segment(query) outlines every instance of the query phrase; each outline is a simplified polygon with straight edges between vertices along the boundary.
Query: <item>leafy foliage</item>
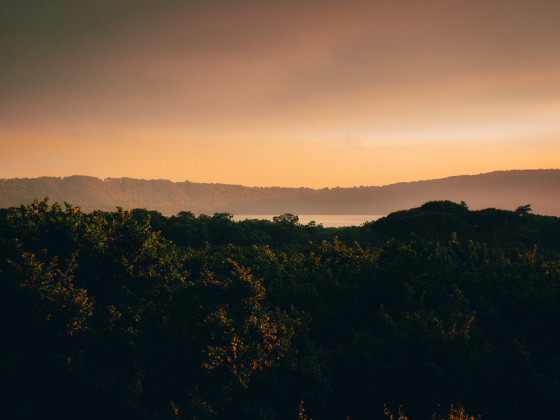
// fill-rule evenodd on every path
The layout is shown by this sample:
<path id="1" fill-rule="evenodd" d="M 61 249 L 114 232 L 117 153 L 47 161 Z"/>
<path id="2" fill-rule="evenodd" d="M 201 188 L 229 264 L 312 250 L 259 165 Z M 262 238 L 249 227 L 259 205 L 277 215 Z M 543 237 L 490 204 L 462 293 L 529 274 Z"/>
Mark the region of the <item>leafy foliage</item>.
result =
<path id="1" fill-rule="evenodd" d="M 553 418 L 560 393 L 560 353 L 557 347 L 560 316 L 560 266 L 559 219 L 493 209 L 471 211 L 464 205 L 437 201 L 354 228 L 331 229 L 298 223 L 297 216 L 286 214 L 273 221 L 234 222 L 229 214 L 196 217 L 189 211 L 170 217 L 144 210 L 84 213 L 78 208 L 48 204 L 47 200 L 0 211 L 0 322 L 5 342 L 0 348 L 0 412 L 7 418 L 85 418 L 346 419 L 420 418 L 473 419 L 463 407 L 486 418 Z M 392 415 L 387 407 L 406 407 Z"/>

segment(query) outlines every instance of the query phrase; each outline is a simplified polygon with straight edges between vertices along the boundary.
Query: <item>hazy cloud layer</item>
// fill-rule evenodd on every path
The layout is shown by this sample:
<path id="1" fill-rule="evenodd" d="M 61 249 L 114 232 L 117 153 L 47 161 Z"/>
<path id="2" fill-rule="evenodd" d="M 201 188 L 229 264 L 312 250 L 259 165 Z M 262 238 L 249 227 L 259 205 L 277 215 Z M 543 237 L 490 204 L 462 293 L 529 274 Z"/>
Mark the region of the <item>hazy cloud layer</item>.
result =
<path id="1" fill-rule="evenodd" d="M 560 148 L 560 2 L 550 0 L 402 1 L 234 1 L 114 1 L 80 2 L 58 0 L 5 2 L 0 7 L 0 128 L 4 162 L 0 177 L 32 175 L 38 168 L 35 156 L 51 156 L 39 165 L 46 174 L 65 175 L 78 172 L 101 176 L 133 176 L 245 183 L 313 186 L 371 184 L 485 170 L 552 166 Z M 345 168 L 326 177 L 315 173 L 322 164 Z M 103 152 L 110 157 L 102 162 L 96 161 Z M 381 156 L 386 165 L 374 168 Z"/>

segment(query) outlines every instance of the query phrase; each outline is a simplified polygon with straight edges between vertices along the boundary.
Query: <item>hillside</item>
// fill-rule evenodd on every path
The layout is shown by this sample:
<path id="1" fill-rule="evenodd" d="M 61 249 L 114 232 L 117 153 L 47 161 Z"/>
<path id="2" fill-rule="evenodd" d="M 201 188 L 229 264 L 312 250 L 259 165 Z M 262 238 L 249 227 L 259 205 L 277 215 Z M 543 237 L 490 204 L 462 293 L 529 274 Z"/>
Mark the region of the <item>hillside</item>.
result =
<path id="1" fill-rule="evenodd" d="M 170 215 L 186 210 L 196 213 L 212 214 L 216 212 L 228 212 L 236 214 L 281 214 L 287 212 L 297 214 L 386 214 L 400 209 L 415 207 L 427 201 L 438 200 L 465 201 L 472 210 L 493 207 L 513 210 L 520 205 L 531 204 L 533 211 L 539 214 L 560 216 L 560 169 L 502 171 L 473 175 L 456 176 L 440 179 L 400 183 L 383 186 L 314 189 L 308 188 L 248 187 L 237 185 L 184 182 L 173 182 L 166 180 L 148 180 L 125 178 L 112 178 L 102 179 L 84 176 L 0 179 L 0 207 L 11 207 L 49 196 L 50 201 L 81 203 L 83 211 L 90 211 L 95 209 L 112 210 L 118 205 L 126 209 L 144 208 Z"/>

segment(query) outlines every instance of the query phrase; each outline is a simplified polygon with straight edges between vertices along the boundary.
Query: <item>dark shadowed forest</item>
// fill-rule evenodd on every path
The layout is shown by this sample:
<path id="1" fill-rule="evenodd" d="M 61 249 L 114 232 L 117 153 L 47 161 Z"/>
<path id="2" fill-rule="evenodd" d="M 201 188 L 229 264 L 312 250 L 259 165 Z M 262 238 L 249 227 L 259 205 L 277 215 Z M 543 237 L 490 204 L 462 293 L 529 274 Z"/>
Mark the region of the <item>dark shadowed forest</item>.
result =
<path id="1" fill-rule="evenodd" d="M 4 342 L 0 347 L 0 417 L 9 419 L 102 419 L 402 419 L 556 419 L 560 388 L 560 218 L 532 214 L 531 206 L 519 201 L 517 210 L 470 210 L 466 204 L 434 200 L 414 209 L 399 211 L 359 227 L 325 228 L 314 223 L 301 225 L 296 215 L 284 214 L 269 220 L 233 221 L 230 213 L 196 216 L 187 210 L 170 217 L 146 209 L 82 212 L 81 208 L 42 201 L 0 210 L 0 326 Z"/>

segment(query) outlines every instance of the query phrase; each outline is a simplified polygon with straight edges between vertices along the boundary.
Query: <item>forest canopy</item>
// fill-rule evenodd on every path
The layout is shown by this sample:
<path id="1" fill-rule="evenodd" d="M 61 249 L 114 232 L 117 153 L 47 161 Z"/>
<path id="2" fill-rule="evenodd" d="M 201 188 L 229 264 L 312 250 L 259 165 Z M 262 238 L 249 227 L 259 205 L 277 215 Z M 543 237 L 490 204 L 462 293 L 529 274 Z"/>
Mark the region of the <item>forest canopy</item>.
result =
<path id="1" fill-rule="evenodd" d="M 294 214 L 280 215 L 273 220 L 233 221 L 230 213 L 197 216 L 186 210 L 169 217 L 144 209 L 84 212 L 71 205 L 50 204 L 45 200 L 0 211 L 0 325 L 5 339 L 0 349 L 0 412 L 5 418 L 266 419 L 386 419 L 402 415 L 412 419 L 435 418 L 556 418 L 560 379 L 559 323 L 560 319 L 560 219 L 531 214 L 531 207 L 521 202 L 517 211 L 490 209 L 470 211 L 465 203 L 433 202 L 355 227 L 329 229 L 316 224 L 302 225 Z"/>

